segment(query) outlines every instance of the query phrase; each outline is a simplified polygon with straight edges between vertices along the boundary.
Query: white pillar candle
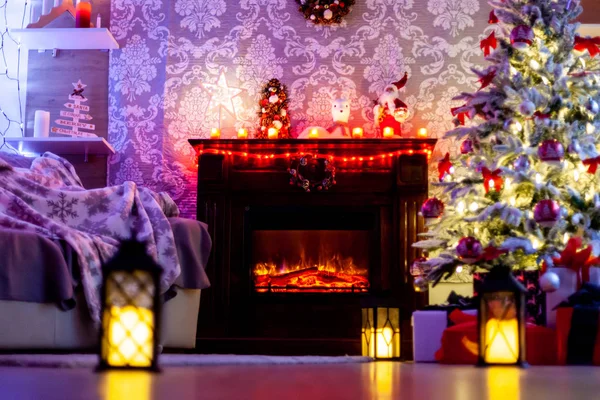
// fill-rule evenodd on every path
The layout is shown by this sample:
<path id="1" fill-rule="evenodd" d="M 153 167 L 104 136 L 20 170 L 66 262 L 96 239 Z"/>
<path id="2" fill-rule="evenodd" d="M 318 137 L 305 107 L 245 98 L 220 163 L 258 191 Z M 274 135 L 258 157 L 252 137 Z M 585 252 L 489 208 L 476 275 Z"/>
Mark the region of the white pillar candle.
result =
<path id="1" fill-rule="evenodd" d="M 49 137 L 50 117 L 50 113 L 46 111 L 40 110 L 35 110 L 34 131 L 34 137 Z"/>
<path id="2" fill-rule="evenodd" d="M 54 0 L 54 7 L 57 7 L 61 5 L 62 4 L 62 0 Z"/>
<path id="3" fill-rule="evenodd" d="M 45 15 L 50 13 L 53 6 L 53 0 L 43 0 L 42 5 L 42 15 Z"/>
<path id="4" fill-rule="evenodd" d="M 96 20 L 96 28 L 101 28 L 101 16 L 102 15 L 98 14 Z"/>
<path id="5" fill-rule="evenodd" d="M 39 4 L 31 4 L 30 13 L 30 23 L 34 23 L 38 21 L 41 15 L 41 5 Z"/>

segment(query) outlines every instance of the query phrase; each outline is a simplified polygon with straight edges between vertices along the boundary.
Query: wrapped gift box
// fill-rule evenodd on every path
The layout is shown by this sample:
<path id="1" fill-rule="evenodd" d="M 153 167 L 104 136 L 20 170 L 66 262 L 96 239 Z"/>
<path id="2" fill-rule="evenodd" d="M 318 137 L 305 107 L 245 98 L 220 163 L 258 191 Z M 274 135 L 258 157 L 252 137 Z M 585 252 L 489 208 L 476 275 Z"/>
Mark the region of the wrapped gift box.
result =
<path id="1" fill-rule="evenodd" d="M 429 310 L 415 311 L 412 316 L 413 338 L 413 356 L 415 362 L 436 362 L 435 353 L 440 349 L 443 332 L 449 325 L 449 314 L 454 310 L 460 308 L 457 306 L 449 306 L 439 310 Z M 477 316 L 477 310 L 462 310 L 465 314 Z"/>
<path id="2" fill-rule="evenodd" d="M 580 271 L 575 271 L 568 268 L 552 268 L 551 271 L 556 273 L 560 279 L 560 286 L 557 291 L 546 293 L 546 309 L 547 321 L 546 325 L 553 328 L 557 326 L 557 310 L 555 309 L 561 302 L 565 301 L 578 290 L 582 280 Z M 596 285 L 600 284 L 600 268 L 594 267 L 589 269 L 589 283 L 596 284 Z"/>
<path id="3" fill-rule="evenodd" d="M 537 325 L 546 325 L 546 294 L 540 289 L 539 282 L 540 272 L 537 270 L 517 270 L 512 273 L 527 290 L 526 299 L 526 318 L 527 322 Z M 473 273 L 473 282 L 474 296 L 477 296 L 486 273 Z"/>
<path id="4" fill-rule="evenodd" d="M 575 365 L 600 365 L 600 286 L 584 284 L 582 288 L 574 294 L 556 310 L 557 349 L 558 363 L 562 365 L 568 364 Z"/>

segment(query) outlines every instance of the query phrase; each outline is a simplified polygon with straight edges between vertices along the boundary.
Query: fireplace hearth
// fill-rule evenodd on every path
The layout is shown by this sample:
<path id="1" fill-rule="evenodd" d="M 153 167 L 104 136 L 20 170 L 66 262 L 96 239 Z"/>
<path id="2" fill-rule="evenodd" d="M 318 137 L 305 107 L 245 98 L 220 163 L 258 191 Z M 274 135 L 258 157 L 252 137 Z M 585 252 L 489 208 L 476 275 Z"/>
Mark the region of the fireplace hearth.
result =
<path id="1" fill-rule="evenodd" d="M 316 354 L 361 354 L 361 305 L 378 299 L 398 305 L 402 311 L 402 357 L 411 358 L 410 312 L 425 299 L 414 292 L 408 266 L 418 254 L 410 246 L 423 227 L 417 211 L 427 194 L 427 160 L 436 140 L 411 139 L 389 140 L 368 140 L 189 140 L 198 153 L 198 219 L 208 223 L 213 242 L 213 251 L 207 270 L 213 286 L 202 293 L 198 331 L 197 351 L 209 353 Z M 308 156 L 324 158 L 335 168 L 335 184 L 327 190 L 305 191 L 302 185 L 290 185 L 290 168 L 298 165 L 298 157 Z"/>

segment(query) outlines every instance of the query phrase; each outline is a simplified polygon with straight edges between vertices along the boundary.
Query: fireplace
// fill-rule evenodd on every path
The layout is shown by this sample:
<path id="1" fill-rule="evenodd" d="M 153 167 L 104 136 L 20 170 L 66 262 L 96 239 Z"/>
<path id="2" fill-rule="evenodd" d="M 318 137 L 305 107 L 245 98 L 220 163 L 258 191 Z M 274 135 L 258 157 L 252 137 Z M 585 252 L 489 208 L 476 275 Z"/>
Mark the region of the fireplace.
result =
<path id="1" fill-rule="evenodd" d="M 248 217 L 248 226 L 251 232 L 247 237 L 251 242 L 250 268 L 252 272 L 253 288 L 256 293 L 368 293 L 370 285 L 369 268 L 377 239 L 376 219 L 373 213 L 342 211 L 325 207 L 316 209 L 298 208 L 288 211 L 275 208 L 270 210 L 252 211 Z"/>
<path id="2" fill-rule="evenodd" d="M 423 296 L 414 292 L 408 265 L 419 254 L 410 246 L 424 226 L 416 213 L 427 194 L 427 157 L 436 141 L 407 139 L 403 140 L 189 140 L 198 153 L 198 219 L 208 223 L 214 247 L 207 270 L 212 286 L 202 293 L 198 330 L 197 350 L 204 353 L 315 354 L 361 354 L 361 306 L 376 301 L 397 304 L 402 311 L 402 358 L 411 358 L 410 312 L 425 301 Z M 290 185 L 290 167 L 298 165 L 293 159 L 306 154 L 329 158 L 335 166 L 337 183 L 327 190 L 306 191 L 298 185 Z"/>

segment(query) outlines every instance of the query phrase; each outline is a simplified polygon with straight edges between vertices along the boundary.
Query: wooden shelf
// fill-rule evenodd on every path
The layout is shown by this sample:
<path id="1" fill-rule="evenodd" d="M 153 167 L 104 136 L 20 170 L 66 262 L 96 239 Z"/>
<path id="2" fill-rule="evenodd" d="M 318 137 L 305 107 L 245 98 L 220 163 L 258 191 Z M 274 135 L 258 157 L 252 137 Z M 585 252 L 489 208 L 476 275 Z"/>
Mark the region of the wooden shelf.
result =
<path id="1" fill-rule="evenodd" d="M 10 32 L 21 44 L 31 50 L 91 50 L 98 49 L 103 50 L 114 49 L 118 49 L 119 45 L 111 33 L 107 28 L 27 28 L 25 29 L 12 29 Z"/>
<path id="2" fill-rule="evenodd" d="M 46 138 L 28 137 L 7 137 L 5 140 L 7 144 L 13 147 L 21 153 L 27 155 L 40 155 L 47 151 L 59 155 L 84 155 L 87 160 L 87 155 L 111 155 L 115 154 L 115 150 L 104 138 L 98 137 L 89 138 L 51 137 Z"/>

